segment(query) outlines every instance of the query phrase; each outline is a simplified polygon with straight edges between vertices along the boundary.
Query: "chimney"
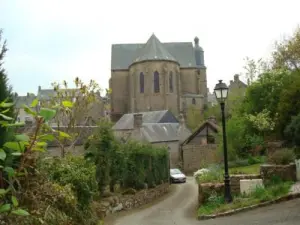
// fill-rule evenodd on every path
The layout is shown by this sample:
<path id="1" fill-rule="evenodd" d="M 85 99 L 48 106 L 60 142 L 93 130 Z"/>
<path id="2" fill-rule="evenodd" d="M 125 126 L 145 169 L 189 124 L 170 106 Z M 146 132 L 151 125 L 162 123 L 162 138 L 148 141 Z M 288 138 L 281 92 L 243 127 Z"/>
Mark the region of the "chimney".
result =
<path id="1" fill-rule="evenodd" d="M 38 86 L 38 92 L 42 91 L 41 90 L 41 86 Z"/>
<path id="2" fill-rule="evenodd" d="M 181 125 L 185 125 L 185 119 L 183 113 L 180 113 L 179 118 L 179 124 Z"/>
<path id="3" fill-rule="evenodd" d="M 237 81 L 239 81 L 239 75 L 237 74 L 234 75 L 234 79 L 235 83 Z"/>
<path id="4" fill-rule="evenodd" d="M 210 116 L 208 119 L 208 121 L 213 123 L 216 124 L 217 124 L 217 121 L 215 116 Z"/>
<path id="5" fill-rule="evenodd" d="M 134 129 L 139 128 L 141 128 L 143 123 L 143 114 L 139 113 L 135 114 L 134 115 Z"/>

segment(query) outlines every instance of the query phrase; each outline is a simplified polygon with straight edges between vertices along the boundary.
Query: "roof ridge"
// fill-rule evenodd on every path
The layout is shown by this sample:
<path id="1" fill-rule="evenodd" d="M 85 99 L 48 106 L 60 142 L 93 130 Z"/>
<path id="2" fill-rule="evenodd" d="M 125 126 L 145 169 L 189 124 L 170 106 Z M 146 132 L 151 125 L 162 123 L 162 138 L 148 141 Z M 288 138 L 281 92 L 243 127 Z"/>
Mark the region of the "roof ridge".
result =
<path id="1" fill-rule="evenodd" d="M 164 46 L 154 34 L 151 35 L 151 36 L 141 49 L 138 49 L 136 53 L 137 53 L 137 58 L 136 56 L 132 63 L 133 64 L 139 62 L 150 60 L 164 60 L 173 61 L 178 63 L 178 62 Z"/>

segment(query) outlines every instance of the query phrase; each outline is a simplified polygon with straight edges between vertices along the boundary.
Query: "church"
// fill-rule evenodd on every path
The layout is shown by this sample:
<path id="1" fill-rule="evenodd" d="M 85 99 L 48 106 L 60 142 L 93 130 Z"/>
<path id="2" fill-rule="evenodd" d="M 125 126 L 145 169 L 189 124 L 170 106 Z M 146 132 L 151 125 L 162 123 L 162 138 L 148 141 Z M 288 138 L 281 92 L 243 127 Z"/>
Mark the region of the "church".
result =
<path id="1" fill-rule="evenodd" d="M 198 37 L 194 37 L 194 44 L 191 42 L 172 42 L 162 43 L 153 33 L 146 43 L 126 44 L 113 44 L 111 52 L 111 77 L 109 81 L 109 86 L 112 91 L 110 96 L 111 108 L 111 117 L 112 121 L 116 121 L 124 114 L 131 113 L 166 110 L 170 110 L 175 116 L 181 113 L 186 114 L 188 108 L 192 106 L 202 111 L 207 102 L 207 90 L 206 67 L 204 61 L 204 50 L 200 47 Z"/>

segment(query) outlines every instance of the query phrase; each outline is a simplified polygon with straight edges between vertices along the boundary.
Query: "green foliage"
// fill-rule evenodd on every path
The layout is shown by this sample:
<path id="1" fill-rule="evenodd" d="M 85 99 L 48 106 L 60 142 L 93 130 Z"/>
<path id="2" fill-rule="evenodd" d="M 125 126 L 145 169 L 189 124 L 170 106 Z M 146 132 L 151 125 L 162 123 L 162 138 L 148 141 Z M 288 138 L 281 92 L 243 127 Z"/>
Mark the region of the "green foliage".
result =
<path id="1" fill-rule="evenodd" d="M 291 121 L 286 127 L 284 133 L 285 133 L 285 137 L 296 146 L 300 146 L 300 112 L 298 115 L 293 117 Z"/>
<path id="2" fill-rule="evenodd" d="M 268 162 L 273 164 L 282 165 L 286 165 L 290 163 L 294 162 L 294 161 L 296 157 L 294 151 L 291 149 L 281 149 L 274 152 L 274 153 L 269 155 L 268 158 Z"/>
<path id="3" fill-rule="evenodd" d="M 200 169 L 199 171 L 195 172 L 194 177 L 196 180 L 198 184 L 203 183 L 209 183 L 222 182 L 224 178 L 223 173 L 223 171 L 221 167 L 219 166 L 211 166 L 207 169 Z"/>
<path id="4" fill-rule="evenodd" d="M 67 157 L 63 158 L 47 158 L 42 160 L 41 165 L 41 171 L 48 174 L 48 178 L 52 181 L 61 185 L 70 185 L 76 196 L 80 208 L 85 209 L 89 207 L 94 195 L 97 191 L 96 174 L 96 169 L 93 164 L 88 162 L 82 157 L 68 155 Z"/>
<path id="5" fill-rule="evenodd" d="M 89 139 L 85 146 L 86 149 L 85 158 L 95 163 L 96 167 L 96 175 L 99 188 L 101 194 L 104 194 L 105 188 L 109 185 L 112 192 L 114 184 L 120 184 L 124 188 L 132 188 L 139 189 L 144 188 L 146 183 L 149 187 L 153 187 L 164 182 L 168 181 L 169 168 L 168 167 L 168 151 L 163 147 L 155 147 L 149 144 L 141 143 L 130 141 L 126 143 L 121 143 L 115 139 L 111 129 L 111 125 L 108 121 L 104 120 L 99 123 L 99 129 Z"/>
<path id="6" fill-rule="evenodd" d="M 225 203 L 223 196 L 219 196 L 216 194 L 212 194 L 208 199 L 198 210 L 198 215 L 200 216 L 205 215 L 209 215 L 223 212 L 236 209 L 258 204 L 259 203 L 277 199 L 277 198 L 288 194 L 292 184 L 289 182 L 281 182 L 269 185 L 265 188 L 261 187 L 257 187 L 251 194 L 247 195 L 241 195 L 235 196 L 232 203 Z"/>
<path id="7" fill-rule="evenodd" d="M 162 147 L 155 147 L 149 144 L 139 143 L 131 141 L 124 145 L 123 151 L 126 153 L 125 162 L 126 168 L 124 172 L 124 178 L 123 182 L 124 187 L 132 187 L 136 189 L 143 189 L 146 183 L 150 188 L 160 184 L 168 181 L 169 172 L 168 161 L 168 152 L 166 148 Z"/>
<path id="8" fill-rule="evenodd" d="M 13 98 L 12 93 L 12 88 L 8 85 L 8 80 L 5 69 L 3 68 L 4 58 L 7 51 L 6 43 L 5 39 L 3 42 L 2 35 L 2 31 L 0 28 L 0 100 L 1 104 L 0 109 L 5 108 L 5 110 L 0 111 L 0 119 L 5 119 L 3 120 L 8 121 L 14 118 L 14 111 L 13 104 L 6 102 L 8 101 L 12 102 Z M 8 132 L 7 128 L 3 127 L 0 126 L 0 148 L 2 147 L 5 142 L 10 140 L 11 136 L 11 132 Z"/>

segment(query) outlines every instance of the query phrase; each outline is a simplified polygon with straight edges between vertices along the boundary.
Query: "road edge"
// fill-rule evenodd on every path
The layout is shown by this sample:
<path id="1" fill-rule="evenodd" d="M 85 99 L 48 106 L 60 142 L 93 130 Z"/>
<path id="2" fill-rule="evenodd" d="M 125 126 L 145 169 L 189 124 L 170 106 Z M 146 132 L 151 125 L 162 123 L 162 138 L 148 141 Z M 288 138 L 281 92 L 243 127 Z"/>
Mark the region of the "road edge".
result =
<path id="1" fill-rule="evenodd" d="M 261 203 L 258 204 L 245 207 L 227 211 L 222 213 L 207 215 L 197 216 L 198 220 L 204 220 L 213 219 L 219 217 L 223 217 L 233 215 L 238 213 L 247 211 L 258 208 L 262 207 L 267 206 L 285 201 L 294 200 L 292 199 L 300 198 L 300 193 L 292 193 L 278 198 L 277 199 Z"/>

